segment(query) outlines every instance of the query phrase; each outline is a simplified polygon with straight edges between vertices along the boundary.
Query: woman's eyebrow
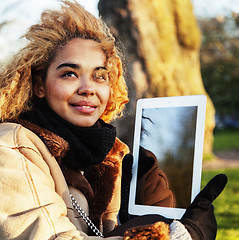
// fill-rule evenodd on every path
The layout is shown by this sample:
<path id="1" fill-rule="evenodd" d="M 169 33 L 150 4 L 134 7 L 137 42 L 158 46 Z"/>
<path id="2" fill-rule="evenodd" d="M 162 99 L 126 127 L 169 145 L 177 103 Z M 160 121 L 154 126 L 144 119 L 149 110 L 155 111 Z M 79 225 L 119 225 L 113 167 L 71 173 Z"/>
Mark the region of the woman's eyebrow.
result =
<path id="1" fill-rule="evenodd" d="M 75 69 L 80 69 L 80 66 L 78 64 L 70 63 L 64 63 L 60 64 L 56 69 L 59 69 L 65 67 L 69 67 Z"/>
<path id="2" fill-rule="evenodd" d="M 69 67 L 75 69 L 79 69 L 82 67 L 80 65 L 72 63 L 63 63 L 59 65 L 59 67 L 58 65 L 56 69 L 59 69 L 65 67 Z M 101 69 L 106 70 L 107 70 L 107 68 L 103 66 L 98 66 L 100 67 L 97 67 L 93 70 L 103 70 Z"/>
<path id="3" fill-rule="evenodd" d="M 107 68 L 102 66 L 103 67 L 97 67 L 93 70 L 107 70 Z"/>

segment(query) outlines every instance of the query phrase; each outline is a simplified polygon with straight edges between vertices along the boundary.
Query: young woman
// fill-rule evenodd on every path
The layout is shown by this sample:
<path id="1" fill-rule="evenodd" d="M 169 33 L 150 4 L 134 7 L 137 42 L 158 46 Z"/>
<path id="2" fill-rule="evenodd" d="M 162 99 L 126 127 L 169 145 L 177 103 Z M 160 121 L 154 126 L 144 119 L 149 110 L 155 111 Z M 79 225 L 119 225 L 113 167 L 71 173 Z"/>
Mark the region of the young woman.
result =
<path id="1" fill-rule="evenodd" d="M 42 12 L 41 23 L 32 26 L 26 34 L 28 43 L 9 63 L 0 75 L 0 183 L 1 202 L 0 207 L 0 239 L 60 239 L 94 239 L 104 235 L 113 235 L 112 239 L 121 239 L 125 231 L 130 227 L 139 225 L 136 220 L 130 221 L 131 225 L 125 224 L 118 228 L 118 232 L 111 231 L 117 226 L 117 215 L 120 207 L 121 191 L 121 163 L 124 156 L 129 152 L 128 147 L 117 138 L 115 128 L 109 123 L 121 115 L 125 104 L 128 102 L 128 94 L 122 71 L 122 64 L 114 39 L 105 25 L 101 20 L 97 19 L 75 2 L 63 1 L 62 5 L 60 10 Z M 163 223 L 157 223 L 153 228 L 146 226 L 137 231 L 144 233 L 148 232 L 149 239 L 155 232 L 158 240 L 162 235 L 169 237 L 168 219 L 157 218 L 143 223 L 152 223 L 161 219 Z M 132 231 L 125 234 L 125 238 L 142 238 Z M 130 159 L 128 154 L 124 161 Z"/>

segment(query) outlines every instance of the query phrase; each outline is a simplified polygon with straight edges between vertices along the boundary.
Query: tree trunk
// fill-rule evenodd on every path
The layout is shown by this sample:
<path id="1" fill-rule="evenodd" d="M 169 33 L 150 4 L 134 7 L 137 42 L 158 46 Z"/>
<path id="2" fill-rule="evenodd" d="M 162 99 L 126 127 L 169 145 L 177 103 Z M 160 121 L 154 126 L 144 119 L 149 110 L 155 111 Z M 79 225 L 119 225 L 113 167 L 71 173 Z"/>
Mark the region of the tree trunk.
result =
<path id="1" fill-rule="evenodd" d="M 199 53 L 201 42 L 201 34 L 195 18 L 193 14 L 192 6 L 190 0 L 169 0 L 165 1 L 155 0 L 100 0 L 98 5 L 100 14 L 107 23 L 117 40 L 122 42 L 126 49 L 127 59 L 126 69 L 127 71 L 127 78 L 126 78 L 130 93 L 130 100 L 124 117 L 116 122 L 120 138 L 132 147 L 135 111 L 136 100 L 143 97 L 157 97 L 204 94 L 207 95 L 207 104 L 205 132 L 204 155 L 212 155 L 213 131 L 215 124 L 214 116 L 215 112 L 212 102 L 205 90 L 201 76 L 199 57 Z"/>

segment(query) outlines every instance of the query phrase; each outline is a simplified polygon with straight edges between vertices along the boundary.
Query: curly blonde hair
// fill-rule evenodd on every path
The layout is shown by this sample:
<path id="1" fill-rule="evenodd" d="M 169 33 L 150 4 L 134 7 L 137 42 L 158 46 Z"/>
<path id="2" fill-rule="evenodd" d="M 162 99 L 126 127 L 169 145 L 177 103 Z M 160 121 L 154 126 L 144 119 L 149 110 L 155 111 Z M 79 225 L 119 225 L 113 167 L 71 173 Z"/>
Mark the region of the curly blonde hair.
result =
<path id="1" fill-rule="evenodd" d="M 123 70 L 122 63 L 118 48 L 116 47 L 115 40 L 108 28 L 102 20 L 95 17 L 87 11 L 79 4 L 75 0 L 71 1 L 63 0 L 61 6 L 61 10 L 47 10 L 42 13 L 40 23 L 31 26 L 25 36 L 28 41 L 27 45 L 19 51 L 0 74 L 0 121 L 9 121 L 17 118 L 21 113 L 30 109 L 31 105 L 31 100 L 33 96 L 33 87 L 36 76 L 46 77 L 48 67 L 56 55 L 57 51 L 62 47 L 70 40 L 77 37 L 85 39 L 91 39 L 100 43 L 102 49 L 106 55 L 106 62 L 108 70 L 111 93 L 106 109 L 101 117 L 104 121 L 109 122 L 122 115 L 123 109 L 128 100 L 128 90 L 123 75 Z"/>

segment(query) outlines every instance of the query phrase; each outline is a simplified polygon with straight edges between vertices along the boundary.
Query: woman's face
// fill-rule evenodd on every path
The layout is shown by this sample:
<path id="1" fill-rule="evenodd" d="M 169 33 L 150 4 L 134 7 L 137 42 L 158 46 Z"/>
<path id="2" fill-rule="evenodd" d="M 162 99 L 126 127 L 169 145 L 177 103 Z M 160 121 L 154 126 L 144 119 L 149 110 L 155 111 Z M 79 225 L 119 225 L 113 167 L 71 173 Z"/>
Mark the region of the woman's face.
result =
<path id="1" fill-rule="evenodd" d="M 60 117 L 77 126 L 84 127 L 88 127 L 93 126 L 103 113 L 110 97 L 110 90 L 108 76 L 106 66 L 106 57 L 99 44 L 96 41 L 77 38 L 74 38 L 67 43 L 62 49 L 58 51 L 57 55 L 48 68 L 46 80 L 39 84 L 39 86 L 35 88 L 35 94 L 40 98 L 45 97 L 48 104 Z"/>

